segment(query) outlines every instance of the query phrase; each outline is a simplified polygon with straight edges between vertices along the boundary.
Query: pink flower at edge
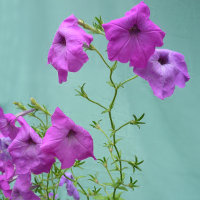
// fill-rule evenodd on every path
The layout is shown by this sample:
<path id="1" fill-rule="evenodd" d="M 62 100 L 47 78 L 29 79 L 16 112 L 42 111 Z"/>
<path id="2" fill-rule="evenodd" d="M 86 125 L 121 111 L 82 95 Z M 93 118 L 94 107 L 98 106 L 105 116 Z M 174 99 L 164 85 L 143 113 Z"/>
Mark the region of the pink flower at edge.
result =
<path id="1" fill-rule="evenodd" d="M 52 124 L 52 125 L 47 131 L 43 140 L 41 148 L 44 152 L 55 155 L 60 161 L 61 163 L 61 168 L 63 169 L 72 167 L 76 159 L 81 160 L 85 159 L 89 157 L 94 157 L 92 158 L 96 159 L 93 154 L 93 140 L 91 136 L 88 131 L 87 131 L 83 128 L 81 126 L 77 125 L 68 117 L 57 107 L 54 113 L 51 118 Z"/>
<path id="2" fill-rule="evenodd" d="M 13 140 L 16 136 L 19 130 L 19 128 L 15 126 L 15 124 L 16 116 L 10 113 L 6 114 L 4 114 L 3 110 L 0 106 L 0 132 L 4 135 L 2 136 L 9 137 Z"/>
<path id="3" fill-rule="evenodd" d="M 41 153 L 40 147 L 42 143 L 42 139 L 40 137 L 29 125 L 24 119 L 23 117 L 18 117 L 18 119 L 17 119 L 21 126 L 19 131 L 16 137 L 9 146 L 8 149 L 12 158 L 14 165 L 15 163 L 16 169 L 16 174 L 25 174 L 31 171 L 34 173 L 38 174 L 44 172 L 49 172 L 50 169 L 55 160 L 52 156 L 47 156 L 42 151 Z"/>
<path id="4" fill-rule="evenodd" d="M 62 83 L 67 81 L 68 72 L 76 72 L 80 70 L 84 63 L 88 62 L 88 58 L 87 54 L 83 51 L 83 45 L 85 44 L 89 46 L 93 39 L 93 37 L 85 32 L 83 29 L 78 26 L 78 22 L 77 18 L 73 15 L 71 15 L 63 21 L 59 27 L 58 31 L 56 33 L 51 47 L 48 54 L 48 64 L 52 64 L 53 67 L 58 71 L 59 83 Z"/>
<path id="5" fill-rule="evenodd" d="M 165 49 L 157 49 L 153 55 L 150 58 L 148 62 L 147 67 L 143 69 L 141 68 L 134 68 L 134 73 L 138 75 L 147 81 L 148 81 L 153 91 L 154 95 L 161 99 L 163 99 L 172 95 L 175 89 L 176 84 L 179 88 L 184 88 L 187 81 L 189 81 L 190 77 L 187 70 L 187 66 L 185 62 L 184 57 L 183 55 L 177 52 L 171 50 Z"/>
<path id="6" fill-rule="evenodd" d="M 163 40 L 165 33 L 155 24 L 149 19 L 150 13 L 149 7 L 143 2 L 140 3 L 127 12 L 124 17 L 110 21 L 110 22 L 102 25 L 105 31 L 106 38 L 109 42 L 107 47 L 108 57 L 111 61 L 118 61 L 124 63 L 126 63 L 130 61 L 130 65 L 135 67 L 142 68 L 146 67 L 148 60 L 155 50 L 155 46 L 159 47 L 163 45 Z"/>
<path id="7" fill-rule="evenodd" d="M 22 200 L 20 199 L 27 200 L 40 200 L 40 198 L 36 195 L 34 193 L 31 189 L 32 184 L 31 183 L 31 174 L 29 173 L 27 174 L 19 175 L 16 181 L 11 194 L 11 200 Z"/>
<path id="8" fill-rule="evenodd" d="M 5 174 L 1 174 L 3 175 L 0 175 L 0 188 L 2 191 L 6 198 L 10 198 L 11 196 L 11 191 L 10 187 L 9 182 L 7 179 Z"/>

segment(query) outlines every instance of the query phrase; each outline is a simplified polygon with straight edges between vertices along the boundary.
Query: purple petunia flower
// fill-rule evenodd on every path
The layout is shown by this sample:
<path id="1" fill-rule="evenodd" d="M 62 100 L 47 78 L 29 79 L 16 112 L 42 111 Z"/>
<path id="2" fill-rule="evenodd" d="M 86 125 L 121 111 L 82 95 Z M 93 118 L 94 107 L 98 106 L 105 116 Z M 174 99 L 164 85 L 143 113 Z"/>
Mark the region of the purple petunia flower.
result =
<path id="1" fill-rule="evenodd" d="M 91 157 L 95 158 L 93 154 L 93 140 L 90 134 L 85 129 L 78 125 L 77 125 L 68 117 L 57 107 L 54 113 L 51 118 L 52 124 L 52 125 L 47 131 L 43 140 L 41 148 L 44 152 L 55 155 L 60 161 L 61 163 L 61 168 L 63 169 L 72 167 L 76 159 L 81 160 Z"/>
<path id="2" fill-rule="evenodd" d="M 16 181 L 11 194 L 11 200 L 40 200 L 40 198 L 36 195 L 34 193 L 31 189 L 31 176 L 28 172 L 28 174 L 19 175 Z"/>
<path id="3" fill-rule="evenodd" d="M 150 58 L 146 68 L 144 69 L 134 68 L 134 73 L 135 73 L 143 78 L 148 81 L 154 93 L 154 95 L 161 99 L 163 99 L 172 95 L 174 91 L 176 85 L 181 88 L 185 87 L 185 82 L 187 82 L 190 78 L 190 77 L 188 73 L 186 64 L 183 55 L 177 52 L 171 50 L 165 49 L 157 49 L 154 54 Z"/>
<path id="4" fill-rule="evenodd" d="M 107 49 L 108 53 L 108 58 L 112 61 L 116 60 L 123 63 L 130 61 L 130 65 L 135 67 L 142 68 L 146 67 L 148 60 L 155 50 L 155 46 L 159 47 L 163 45 L 163 40 L 165 33 L 155 24 L 149 19 L 150 11 L 147 5 L 143 1 L 126 13 L 124 17 L 110 21 L 110 22 L 102 25 L 105 31 L 106 37 L 109 41 Z"/>
<path id="5" fill-rule="evenodd" d="M 16 116 L 10 113 L 6 114 L 4 114 L 3 110 L 0 106 L 0 131 L 5 137 L 9 137 L 13 140 L 16 136 L 19 130 L 19 128 L 15 126 L 15 124 Z"/>
<path id="6" fill-rule="evenodd" d="M 76 200 L 79 200 L 80 198 L 77 188 L 74 186 L 73 182 L 65 177 L 66 176 L 71 179 L 74 180 L 73 175 L 71 173 L 67 172 L 66 172 L 64 177 L 64 175 L 62 176 L 60 181 L 59 186 L 64 186 L 62 185 L 66 183 L 66 186 L 67 192 L 69 196 L 74 196 L 72 197 Z"/>
<path id="7" fill-rule="evenodd" d="M 78 22 L 77 18 L 73 15 L 71 15 L 62 22 L 54 38 L 53 43 L 49 51 L 48 56 L 48 64 L 52 64 L 54 68 L 58 71 L 59 83 L 66 82 L 67 78 L 68 72 L 76 72 L 80 70 L 84 63 L 88 62 L 88 58 L 87 54 L 83 51 L 83 46 L 85 43 L 88 47 L 89 46 L 93 39 L 93 37 L 85 32 L 83 29 L 78 26 Z"/>
<path id="8" fill-rule="evenodd" d="M 21 127 L 16 137 L 12 142 L 8 148 L 14 163 L 16 166 L 16 174 L 25 174 L 31 171 L 35 172 L 37 174 L 44 172 L 48 172 L 50 170 L 51 166 L 55 160 L 51 156 L 47 157 L 47 155 L 45 159 L 42 158 L 44 157 L 43 152 L 40 151 L 40 146 L 42 142 L 42 140 L 38 134 L 33 130 L 23 118 L 24 117 L 19 117 L 18 120 L 19 124 L 20 122 Z"/>
<path id="9" fill-rule="evenodd" d="M 49 194 L 49 197 L 53 197 L 54 195 L 51 191 Z M 57 199 L 59 195 L 57 193 L 55 196 L 55 199 Z"/>

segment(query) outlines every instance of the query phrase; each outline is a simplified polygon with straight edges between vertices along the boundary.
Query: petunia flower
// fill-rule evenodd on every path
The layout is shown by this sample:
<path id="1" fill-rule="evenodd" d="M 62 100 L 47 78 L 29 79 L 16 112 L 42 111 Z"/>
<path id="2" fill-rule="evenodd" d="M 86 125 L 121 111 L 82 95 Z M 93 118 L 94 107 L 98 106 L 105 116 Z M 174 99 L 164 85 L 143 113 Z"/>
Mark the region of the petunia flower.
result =
<path id="1" fill-rule="evenodd" d="M 163 45 L 163 40 L 165 33 L 155 24 L 149 19 L 150 15 L 150 11 L 148 6 L 144 2 L 140 2 L 140 3 L 127 12 L 124 17 L 110 21 L 110 22 L 102 25 L 105 31 L 105 36 L 109 42 L 107 47 L 108 57 L 111 61 L 118 61 L 124 63 L 126 63 L 130 61 L 130 65 L 135 67 L 142 68 L 146 67 L 148 60 L 155 50 L 155 46 L 159 47 Z"/>
<path id="2" fill-rule="evenodd" d="M 73 180 L 74 180 L 74 178 L 72 174 L 68 172 L 66 172 L 64 177 L 64 175 L 62 176 L 60 181 L 59 186 L 63 186 L 66 182 L 66 186 L 67 192 L 69 196 L 74 196 L 72 197 L 76 200 L 79 200 L 80 198 L 77 188 L 75 187 L 72 181 L 66 178 L 67 177 Z"/>
<path id="3" fill-rule="evenodd" d="M 31 189 L 32 184 L 31 183 L 31 176 L 28 172 L 28 174 L 19 175 L 16 181 L 11 194 L 11 200 L 40 200 L 40 198 L 36 195 L 34 193 Z"/>
<path id="4" fill-rule="evenodd" d="M 185 88 L 185 82 L 187 82 L 190 78 L 190 77 L 187 70 L 187 66 L 185 62 L 184 57 L 183 55 L 177 52 L 171 50 L 165 49 L 157 49 L 154 54 L 150 58 L 146 68 L 142 69 L 136 68 L 134 68 L 134 73 L 135 73 L 144 79 L 148 81 L 153 91 L 154 95 L 161 99 L 163 99 L 172 95 L 175 89 L 176 85 L 181 88 Z"/>
<path id="5" fill-rule="evenodd" d="M 41 151 L 40 152 L 38 156 L 39 161 L 38 165 L 37 165 L 31 169 L 32 172 L 37 175 L 43 173 L 49 173 L 49 170 L 50 172 L 52 166 L 55 161 L 54 156 L 50 154 L 45 153 Z"/>
<path id="6" fill-rule="evenodd" d="M 43 140 L 41 148 L 44 152 L 55 155 L 60 161 L 61 163 L 61 168 L 63 169 L 72 167 L 76 159 L 78 160 L 82 160 L 92 156 L 95 160 L 95 158 L 93 154 L 93 140 L 91 136 L 88 131 L 87 131 L 83 128 L 81 126 L 77 125 L 68 117 L 57 107 L 54 113 L 51 118 L 52 124 L 52 125 L 47 131 Z"/>
<path id="7" fill-rule="evenodd" d="M 73 15 L 71 15 L 63 21 L 59 27 L 59 28 L 55 35 L 52 46 L 51 47 L 48 54 L 48 64 L 52 64 L 53 67 L 58 71 L 59 83 L 66 82 L 67 80 L 68 72 L 76 72 L 80 70 L 84 63 L 88 62 L 88 58 L 87 54 L 83 51 L 83 45 L 85 45 L 89 46 L 93 39 L 93 37 L 85 32 L 83 29 L 78 26 L 78 19 Z"/>
<path id="8" fill-rule="evenodd" d="M 16 116 L 10 113 L 6 114 L 4 114 L 3 110 L 0 106 L 0 131 L 5 137 L 9 137 L 13 140 L 16 136 L 19 130 L 19 128 L 15 126 L 15 124 Z"/>
<path id="9" fill-rule="evenodd" d="M 35 132 L 23 118 L 24 117 L 19 117 L 18 120 L 21 126 L 17 136 L 16 137 L 12 142 L 8 148 L 11 155 L 14 163 L 16 166 L 16 174 L 25 174 L 31 171 L 35 172 L 36 174 L 40 173 L 44 171 L 46 172 L 50 170 L 51 166 L 55 160 L 51 157 L 53 156 L 48 157 L 46 156 L 45 160 L 42 160 L 43 156 L 43 152 L 40 151 L 40 147 L 42 142 L 42 140 L 39 135 Z"/>

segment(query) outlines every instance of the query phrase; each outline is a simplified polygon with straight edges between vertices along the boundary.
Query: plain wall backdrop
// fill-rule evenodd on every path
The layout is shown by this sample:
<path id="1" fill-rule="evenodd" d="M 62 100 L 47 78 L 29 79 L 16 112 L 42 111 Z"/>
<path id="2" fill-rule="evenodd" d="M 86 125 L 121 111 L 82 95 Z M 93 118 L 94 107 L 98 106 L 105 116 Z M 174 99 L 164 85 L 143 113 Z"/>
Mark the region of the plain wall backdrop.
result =
<path id="1" fill-rule="evenodd" d="M 133 113 L 139 115 L 146 112 L 144 120 L 146 123 L 139 131 L 136 127 L 128 126 L 118 134 L 125 138 L 120 143 L 124 158 L 131 159 L 135 154 L 143 161 L 142 172 L 136 174 L 140 187 L 133 191 L 127 192 L 123 197 L 128 200 L 200 200 L 200 133 L 199 129 L 200 119 L 200 108 L 199 104 L 200 92 L 199 82 L 200 78 L 200 68 L 199 64 L 200 52 L 200 42 L 199 38 L 200 28 L 200 0 L 145 0 L 151 11 L 151 19 L 166 32 L 163 47 L 184 53 L 191 79 L 184 89 L 176 88 L 174 95 L 164 100 L 156 98 L 147 82 L 139 78 L 127 84 L 124 89 L 119 90 L 120 96 L 117 100 L 113 115 L 117 125 L 124 123 L 131 119 Z M 51 66 L 47 64 L 47 54 L 56 31 L 61 22 L 72 13 L 91 24 L 95 16 L 101 16 L 105 22 L 121 17 L 135 5 L 139 4 L 140 0 L 37 0 L 0 0 L 0 106 L 7 112 L 18 113 L 12 103 L 19 100 L 25 104 L 29 102 L 30 97 L 36 98 L 38 102 L 47 106 L 51 112 L 58 106 L 77 123 L 86 128 L 94 138 L 94 154 L 99 159 L 105 151 L 102 146 L 105 139 L 100 133 L 89 126 L 92 120 L 98 120 L 104 117 L 100 114 L 102 110 L 82 98 L 75 96 L 75 89 L 85 81 L 88 95 L 105 105 L 109 103 L 113 93 L 112 89 L 105 83 L 108 79 L 108 71 L 95 52 L 88 52 L 89 60 L 79 72 L 69 74 L 67 83 L 59 84 L 56 70 Z M 119 81 L 125 80 L 133 75 L 132 69 L 126 64 L 119 64 L 118 68 L 114 74 L 114 80 Z M 106 55 L 107 40 L 99 35 L 95 35 L 93 44 Z M 94 173 L 97 163 L 90 158 L 83 173 Z M 99 176 L 104 180 L 105 174 L 104 168 L 97 168 Z M 61 199 L 67 199 L 64 187 L 60 192 Z M 104 129 L 109 129 L 107 122 L 103 122 Z M 86 188 L 91 184 L 87 181 L 83 182 Z M 126 175 L 133 173 L 129 170 Z M 76 173 L 81 175 L 81 170 Z"/>

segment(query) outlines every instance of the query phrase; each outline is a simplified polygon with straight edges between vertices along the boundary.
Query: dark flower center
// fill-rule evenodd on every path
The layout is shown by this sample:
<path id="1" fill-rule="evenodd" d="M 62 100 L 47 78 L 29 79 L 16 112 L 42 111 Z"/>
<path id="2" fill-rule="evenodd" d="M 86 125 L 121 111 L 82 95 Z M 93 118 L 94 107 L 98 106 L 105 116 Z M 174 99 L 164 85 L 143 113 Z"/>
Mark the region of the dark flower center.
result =
<path id="1" fill-rule="evenodd" d="M 136 24 L 129 30 L 130 34 L 137 34 L 141 32 L 137 25 Z"/>
<path id="2" fill-rule="evenodd" d="M 33 138 L 29 138 L 26 142 L 30 145 L 35 145 L 36 143 L 31 139 Z"/>
<path id="3" fill-rule="evenodd" d="M 68 139 L 73 138 L 76 133 L 72 130 L 70 130 L 67 135 L 67 137 Z"/>
<path id="4" fill-rule="evenodd" d="M 63 46 L 66 46 L 66 41 L 65 37 L 61 34 L 60 33 L 57 39 L 57 43 Z"/>
<path id="5" fill-rule="evenodd" d="M 167 53 L 166 55 L 160 55 L 159 60 L 158 58 L 158 62 L 162 65 L 168 64 L 169 62 Z"/>

